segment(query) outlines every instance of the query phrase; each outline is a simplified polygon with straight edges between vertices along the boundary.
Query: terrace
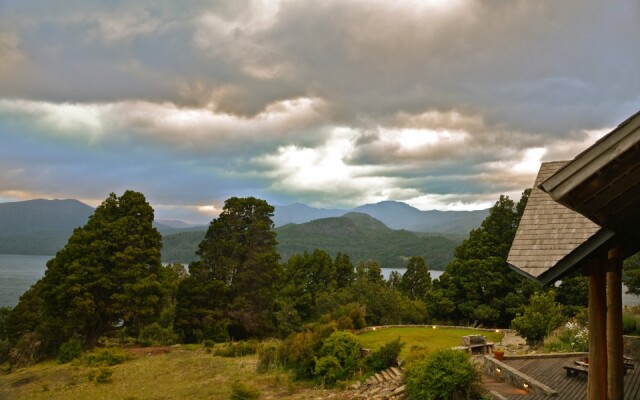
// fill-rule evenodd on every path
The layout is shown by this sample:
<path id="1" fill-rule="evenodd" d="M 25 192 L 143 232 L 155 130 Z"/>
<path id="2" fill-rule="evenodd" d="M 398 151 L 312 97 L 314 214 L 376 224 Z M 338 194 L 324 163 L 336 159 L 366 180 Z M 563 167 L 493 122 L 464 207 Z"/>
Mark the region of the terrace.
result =
<path id="1" fill-rule="evenodd" d="M 523 356 L 506 357 L 502 362 L 493 359 L 489 356 L 485 357 L 485 371 L 492 373 L 495 380 L 499 382 L 512 381 L 510 389 L 490 383 L 487 388 L 496 392 L 505 399 L 536 400 L 554 398 L 566 400 L 578 399 L 582 400 L 587 397 L 587 374 L 577 374 L 570 377 L 563 367 L 572 364 L 576 361 L 583 360 L 586 354 L 577 354 L 565 355 L 559 354 L 557 355 Z M 628 370 L 624 378 L 624 400 L 631 400 L 640 398 L 640 364 L 635 360 L 633 369 Z M 515 377 L 510 377 L 511 373 Z M 526 382 L 526 390 L 524 386 Z"/>

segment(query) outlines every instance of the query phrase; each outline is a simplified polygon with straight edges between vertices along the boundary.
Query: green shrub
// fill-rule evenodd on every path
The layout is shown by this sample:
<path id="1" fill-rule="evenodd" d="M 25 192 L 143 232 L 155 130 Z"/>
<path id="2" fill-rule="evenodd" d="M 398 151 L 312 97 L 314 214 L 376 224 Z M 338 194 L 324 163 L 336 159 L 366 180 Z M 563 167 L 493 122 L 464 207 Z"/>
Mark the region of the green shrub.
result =
<path id="1" fill-rule="evenodd" d="M 214 355 L 218 356 L 227 357 L 240 357 L 257 353 L 258 342 L 254 340 L 247 341 L 231 342 L 224 345 L 218 347 L 214 349 Z"/>
<path id="2" fill-rule="evenodd" d="M 0 364 L 9 361 L 10 350 L 11 348 L 10 343 L 8 339 L 4 340 L 0 340 Z"/>
<path id="3" fill-rule="evenodd" d="M 562 306 L 555 302 L 555 292 L 551 291 L 547 292 L 540 292 L 533 295 L 530 300 L 530 304 L 525 307 L 524 314 L 518 314 L 513 320 L 511 324 L 513 329 L 521 336 L 525 338 L 530 345 L 534 345 L 540 343 L 545 337 L 562 324 L 563 320 Z"/>
<path id="4" fill-rule="evenodd" d="M 625 313 L 624 315 L 623 313 L 623 333 L 628 335 L 630 334 L 634 334 L 636 331 L 636 326 L 637 322 L 635 317 L 633 316 L 635 315 Z"/>
<path id="5" fill-rule="evenodd" d="M 252 386 L 246 385 L 238 381 L 237 381 L 232 384 L 232 391 L 230 396 L 230 400 L 255 400 L 259 399 L 260 395 L 260 391 L 256 388 Z"/>
<path id="6" fill-rule="evenodd" d="M 139 342 L 145 345 L 169 345 L 174 344 L 177 340 L 177 335 L 169 328 L 165 328 L 161 327 L 158 323 L 154 323 L 144 327 L 140 332 L 138 338 Z"/>
<path id="7" fill-rule="evenodd" d="M 332 387 L 337 381 L 346 379 L 348 375 L 347 371 L 342 366 L 336 357 L 332 356 L 324 356 L 317 360 L 315 364 L 315 374 L 318 378 L 321 384 L 328 387 Z"/>
<path id="8" fill-rule="evenodd" d="M 86 353 L 81 357 L 80 362 L 81 363 L 88 366 L 110 366 L 120 364 L 132 358 L 131 356 L 123 351 L 118 349 L 107 348 L 105 349 L 101 349 L 88 353 Z"/>
<path id="9" fill-rule="evenodd" d="M 213 340 L 205 339 L 207 340 L 203 340 L 202 345 L 203 343 L 203 347 L 207 349 L 209 348 L 213 348 L 215 343 Z"/>
<path id="10" fill-rule="evenodd" d="M 9 357 L 12 364 L 18 367 L 21 367 L 31 365 L 39 361 L 43 355 L 41 349 L 42 345 L 42 341 L 39 335 L 33 332 L 26 332 L 16 343 L 10 350 Z"/>
<path id="11" fill-rule="evenodd" d="M 481 375 L 475 368 L 467 354 L 463 352 L 447 349 L 431 353 L 425 357 L 414 359 L 406 368 L 405 380 L 407 391 L 411 398 L 427 400 L 456 399 L 480 399 L 482 394 L 481 381 Z"/>
<path id="12" fill-rule="evenodd" d="M 199 340 L 202 339 L 202 340 L 207 339 L 212 340 L 217 343 L 223 343 L 229 341 L 230 339 L 228 332 L 228 321 L 220 321 L 207 326 L 201 332 L 196 335 Z"/>
<path id="13" fill-rule="evenodd" d="M 404 345 L 399 339 L 386 343 L 376 351 L 373 352 L 366 360 L 367 365 L 374 371 L 377 372 L 385 369 L 389 367 L 397 365 L 397 359 Z"/>
<path id="14" fill-rule="evenodd" d="M 285 362 L 286 366 L 292 370 L 295 379 L 312 379 L 315 375 L 315 360 L 322 345 L 322 339 L 318 333 L 309 331 L 305 331 L 292 335 L 284 341 L 278 346 L 277 357 Z"/>
<path id="15" fill-rule="evenodd" d="M 351 333 L 342 331 L 336 331 L 324 340 L 319 353 L 321 357 L 319 361 L 325 359 L 323 367 L 319 369 L 317 364 L 313 370 L 317 378 L 323 383 L 328 386 L 332 386 L 336 381 L 347 379 L 353 375 L 358 368 L 359 361 L 361 356 L 361 346 L 359 341 L 355 335 Z M 337 362 L 340 367 L 339 369 L 334 367 L 332 357 Z"/>
<path id="16" fill-rule="evenodd" d="M 549 352 L 584 352 L 588 351 L 588 331 L 586 327 L 582 325 L 576 320 L 572 320 L 567 322 L 562 326 L 554 331 L 545 338 L 544 343 L 544 349 Z"/>
<path id="17" fill-rule="evenodd" d="M 276 366 L 282 363 L 279 360 L 278 348 L 280 343 L 277 341 L 273 340 L 263 342 L 259 347 L 257 351 L 258 355 L 258 362 L 255 370 L 259 373 L 266 373 L 272 366 Z"/>
<path id="18" fill-rule="evenodd" d="M 113 370 L 112 370 L 108 368 L 101 368 L 95 378 L 96 383 L 109 383 L 111 382 L 111 378 L 113 374 Z"/>
<path id="19" fill-rule="evenodd" d="M 83 349 L 83 344 L 79 340 L 75 339 L 70 339 L 70 340 L 62 344 L 59 349 L 58 354 L 58 363 L 63 364 L 69 362 L 81 356 Z"/>

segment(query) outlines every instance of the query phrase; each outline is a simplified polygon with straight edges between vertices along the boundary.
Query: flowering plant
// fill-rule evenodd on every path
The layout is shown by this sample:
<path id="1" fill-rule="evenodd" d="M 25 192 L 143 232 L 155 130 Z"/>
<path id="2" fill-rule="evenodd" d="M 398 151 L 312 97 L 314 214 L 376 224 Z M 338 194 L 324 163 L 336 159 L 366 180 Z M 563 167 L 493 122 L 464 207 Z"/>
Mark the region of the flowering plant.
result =
<path id="1" fill-rule="evenodd" d="M 545 350 L 552 352 L 584 352 L 588 351 L 588 331 L 586 326 L 582 325 L 575 320 L 568 321 L 562 326 L 554 331 L 545 339 L 544 344 Z"/>

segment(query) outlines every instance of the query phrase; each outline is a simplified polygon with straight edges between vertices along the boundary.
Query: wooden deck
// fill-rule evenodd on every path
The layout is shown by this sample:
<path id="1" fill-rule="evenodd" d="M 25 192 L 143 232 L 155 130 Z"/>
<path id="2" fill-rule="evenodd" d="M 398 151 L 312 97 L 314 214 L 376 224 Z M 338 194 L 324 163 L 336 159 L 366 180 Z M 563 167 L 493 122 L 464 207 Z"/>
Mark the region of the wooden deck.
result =
<path id="1" fill-rule="evenodd" d="M 582 400 L 586 398 L 587 392 L 587 376 L 580 374 L 572 376 L 568 376 L 563 366 L 578 360 L 578 358 L 572 358 L 560 357 L 558 358 L 540 358 L 518 359 L 505 360 L 505 363 L 521 372 L 550 387 L 558 392 L 557 399 L 562 400 Z M 629 400 L 635 400 L 640 399 L 640 362 L 636 361 L 634 370 L 629 370 L 624 379 L 625 390 L 624 391 L 624 399 Z M 519 399 L 524 400 L 529 400 L 550 399 L 546 395 L 528 394 L 526 395 L 518 395 L 508 396 L 507 398 L 513 400 Z"/>

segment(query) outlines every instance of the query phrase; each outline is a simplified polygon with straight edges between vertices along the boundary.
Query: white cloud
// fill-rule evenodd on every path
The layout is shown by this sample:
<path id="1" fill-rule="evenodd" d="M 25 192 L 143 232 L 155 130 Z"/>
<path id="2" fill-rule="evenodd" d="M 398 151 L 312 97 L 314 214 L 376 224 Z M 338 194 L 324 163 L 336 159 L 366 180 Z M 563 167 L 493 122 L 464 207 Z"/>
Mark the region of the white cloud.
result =
<path id="1" fill-rule="evenodd" d="M 14 100 L 0 99 L 0 114 L 7 120 L 16 120 L 38 128 L 43 131 L 64 136 L 70 136 L 81 137 L 92 140 L 97 138 L 103 131 L 103 116 L 109 106 L 93 104 L 72 104 L 66 103 L 58 104 L 25 100 Z"/>
<path id="2" fill-rule="evenodd" d="M 22 100 L 12 100 L 0 99 L 0 115 L 7 119 L 23 123 L 36 128 L 46 135 L 52 132 L 61 136 L 71 136 L 91 142 L 130 139 L 152 145 L 164 146 L 194 153 L 236 151 L 250 144 L 256 144 L 259 152 L 259 142 L 294 139 L 300 131 L 317 124 L 322 116 L 323 103 L 321 99 L 299 98 L 271 104 L 261 113 L 251 118 L 246 118 L 218 112 L 209 108 L 194 108 L 180 107 L 170 103 L 155 103 L 140 101 L 126 101 L 115 103 L 56 103 Z"/>

